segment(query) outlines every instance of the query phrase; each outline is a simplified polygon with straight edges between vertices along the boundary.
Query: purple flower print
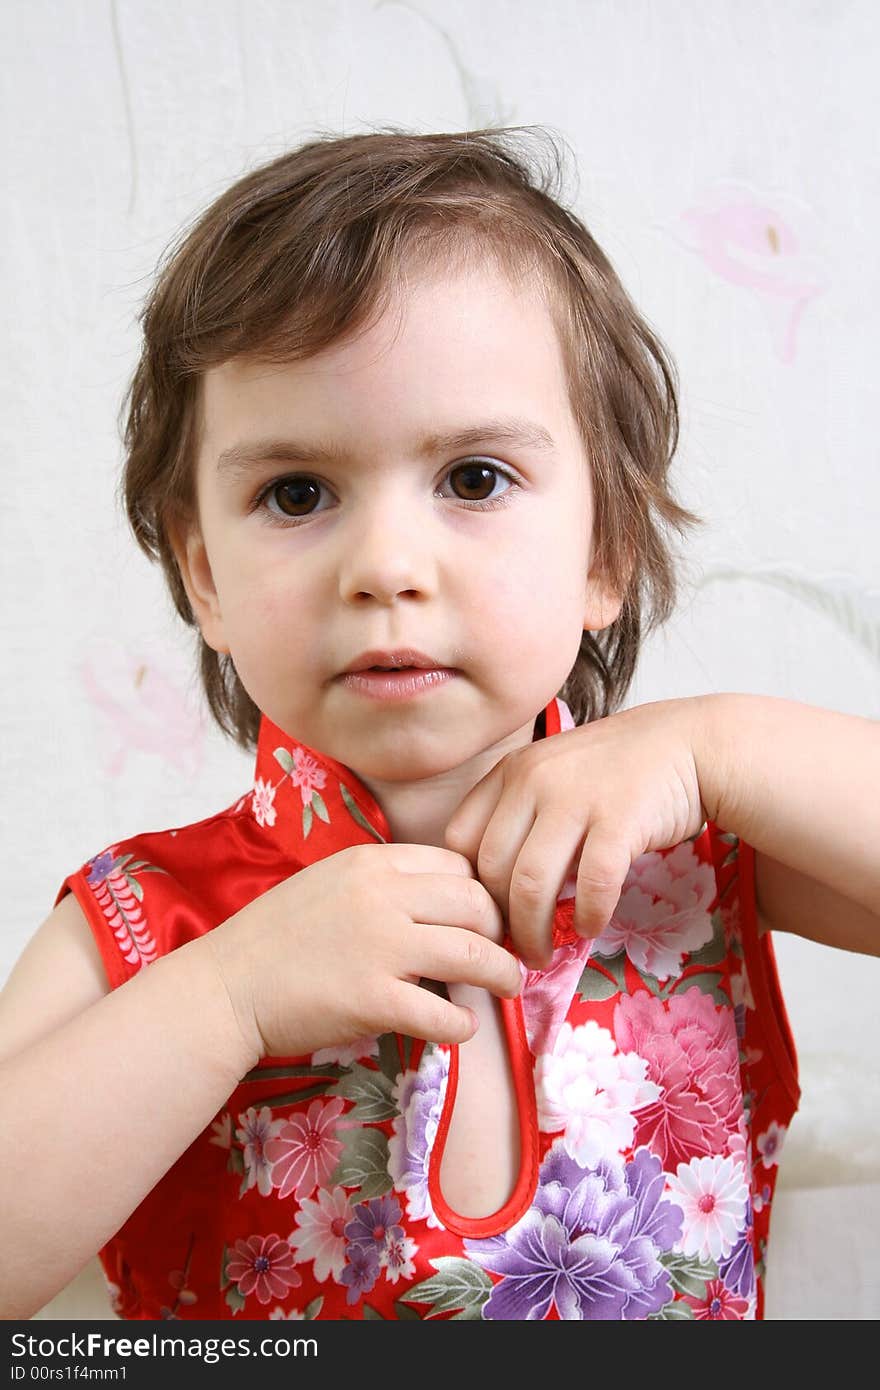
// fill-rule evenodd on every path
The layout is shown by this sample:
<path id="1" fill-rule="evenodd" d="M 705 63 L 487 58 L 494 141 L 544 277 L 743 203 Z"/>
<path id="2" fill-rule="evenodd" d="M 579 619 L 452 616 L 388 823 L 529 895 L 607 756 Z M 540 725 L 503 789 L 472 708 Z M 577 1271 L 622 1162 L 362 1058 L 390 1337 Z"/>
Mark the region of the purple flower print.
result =
<path id="1" fill-rule="evenodd" d="M 371 1291 L 380 1273 L 380 1269 L 377 1245 L 372 1241 L 368 1243 L 353 1243 L 348 1246 L 346 1263 L 341 1275 L 340 1282 L 348 1287 L 346 1298 L 347 1304 L 353 1304 L 363 1295 Z"/>
<path id="2" fill-rule="evenodd" d="M 378 1255 L 384 1249 L 387 1239 L 401 1240 L 404 1234 L 400 1225 L 401 1211 L 399 1203 L 393 1197 L 385 1196 L 360 1203 L 355 1207 L 353 1219 L 346 1225 L 344 1233 L 348 1241 L 354 1244 L 374 1244 Z"/>
<path id="3" fill-rule="evenodd" d="M 719 1262 L 719 1276 L 727 1288 L 748 1299 L 752 1296 L 755 1286 L 754 1229 L 751 1202 L 746 1203 L 746 1224 L 741 1236 L 727 1258 Z"/>
<path id="4" fill-rule="evenodd" d="M 406 1210 L 412 1220 L 426 1219 L 429 1226 L 443 1228 L 431 1205 L 428 1189 L 428 1163 L 442 1111 L 448 1081 L 449 1053 L 439 1048 L 431 1049 L 425 1048 L 418 1071 L 409 1070 L 399 1075 L 393 1090 L 393 1097 L 399 1112 L 393 1121 L 393 1132 L 389 1139 L 388 1171 L 396 1191 L 406 1193 Z"/>
<path id="5" fill-rule="evenodd" d="M 105 880 L 112 871 L 115 860 L 114 854 L 108 850 L 98 855 L 91 861 L 90 870 L 87 880 L 90 886 L 95 887 Z"/>
<path id="6" fill-rule="evenodd" d="M 554 1303 L 562 1320 L 640 1319 L 662 1308 L 672 1297 L 670 1278 L 658 1259 L 661 1252 L 672 1249 L 681 1234 L 681 1211 L 663 1198 L 665 1180 L 659 1159 L 642 1147 L 626 1167 L 603 1159 L 593 1172 L 582 1169 L 557 1141 L 542 1165 L 537 1193 L 529 1212 L 507 1233 L 487 1239 L 465 1241 L 466 1253 L 483 1267 L 502 1275 L 482 1310 L 485 1319 L 534 1320 L 545 1317 Z"/>

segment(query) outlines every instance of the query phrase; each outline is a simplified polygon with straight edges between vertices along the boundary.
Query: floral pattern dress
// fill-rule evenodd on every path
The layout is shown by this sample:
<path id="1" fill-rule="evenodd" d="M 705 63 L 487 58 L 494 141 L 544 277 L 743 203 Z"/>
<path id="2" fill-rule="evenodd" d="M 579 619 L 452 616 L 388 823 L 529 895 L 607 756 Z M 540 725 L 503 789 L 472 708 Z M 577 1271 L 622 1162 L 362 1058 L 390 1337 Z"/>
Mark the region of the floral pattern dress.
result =
<path id="1" fill-rule="evenodd" d="M 112 1307 L 121 1317 L 141 1319 L 760 1319 L 769 1222 L 779 1152 L 799 1097 L 795 1053 L 768 935 L 758 935 L 752 848 L 709 821 L 693 839 L 634 861 L 611 922 L 592 945 L 573 932 L 574 882 L 564 885 L 555 910 L 552 962 L 546 971 L 525 972 L 522 995 L 501 1005 L 518 1109 L 521 1145 L 519 1178 L 507 1203 L 491 1216 L 470 1219 L 450 1209 L 440 1189 L 439 1170 L 457 1087 L 458 1047 L 389 1034 L 297 1057 L 263 1059 L 100 1252 Z M 113 989 L 175 948 L 205 933 L 282 879 L 348 845 L 391 839 L 382 809 L 352 771 L 262 720 L 253 788 L 219 815 L 186 827 L 136 836 L 110 846 L 65 880 L 56 901 L 72 890 L 89 919 Z M 567 706 L 557 697 L 537 718 L 534 737 L 551 737 L 573 726 Z"/>

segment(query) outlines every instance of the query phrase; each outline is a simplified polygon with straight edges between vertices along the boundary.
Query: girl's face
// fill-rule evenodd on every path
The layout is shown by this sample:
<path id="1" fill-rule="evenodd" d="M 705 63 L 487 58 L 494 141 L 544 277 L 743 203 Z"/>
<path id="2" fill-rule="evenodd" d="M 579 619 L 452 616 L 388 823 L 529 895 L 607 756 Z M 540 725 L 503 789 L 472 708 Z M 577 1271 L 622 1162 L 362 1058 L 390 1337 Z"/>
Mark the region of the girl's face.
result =
<path id="1" fill-rule="evenodd" d="M 176 549 L 190 600 L 208 645 L 232 656 L 239 677 L 260 710 L 289 735 L 350 767 L 372 788 L 440 776 L 471 764 L 481 777 L 507 749 L 529 742 L 535 716 L 560 689 L 576 660 L 583 628 L 601 629 L 616 618 L 620 603 L 590 574 L 593 505 L 589 469 L 567 398 L 561 353 L 548 310 L 533 288 L 516 289 L 500 272 L 487 268 L 411 277 L 403 297 L 359 339 L 342 341 L 309 359 L 282 366 L 235 358 L 204 376 L 197 481 L 199 525 Z M 456 671 L 454 677 L 413 698 L 386 702 L 369 698 L 340 680 L 340 672 L 367 649 L 416 648 Z M 467 442 L 439 442 L 467 430 Z"/>

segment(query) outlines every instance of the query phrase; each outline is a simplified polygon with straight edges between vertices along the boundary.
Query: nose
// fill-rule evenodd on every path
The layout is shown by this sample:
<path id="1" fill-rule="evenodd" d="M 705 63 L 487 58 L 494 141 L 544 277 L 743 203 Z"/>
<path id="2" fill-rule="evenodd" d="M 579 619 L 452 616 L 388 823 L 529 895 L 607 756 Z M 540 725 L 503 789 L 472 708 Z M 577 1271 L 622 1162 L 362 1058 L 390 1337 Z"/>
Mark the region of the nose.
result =
<path id="1" fill-rule="evenodd" d="M 353 515 L 339 567 L 340 597 L 347 602 L 361 602 L 367 596 L 387 604 L 399 596 L 426 597 L 436 591 L 436 561 L 428 519 L 411 494 L 403 495 L 400 488 L 393 497 L 389 490 L 382 490 L 382 498 L 377 494 Z"/>

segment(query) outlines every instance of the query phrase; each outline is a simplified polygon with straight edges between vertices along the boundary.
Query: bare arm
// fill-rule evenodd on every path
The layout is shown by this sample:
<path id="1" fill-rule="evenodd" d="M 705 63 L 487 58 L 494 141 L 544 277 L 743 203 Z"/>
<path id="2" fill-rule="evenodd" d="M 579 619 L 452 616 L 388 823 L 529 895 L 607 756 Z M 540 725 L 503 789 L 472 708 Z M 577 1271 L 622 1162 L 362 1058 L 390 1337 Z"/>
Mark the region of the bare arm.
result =
<path id="1" fill-rule="evenodd" d="M 154 963 L 113 992 L 100 997 L 94 944 L 80 910 L 65 898 L 29 946 L 0 998 L 0 1113 L 3 1117 L 3 1142 L 0 1148 L 0 1223 L 4 1256 L 0 1266 L 0 1318 L 29 1318 L 68 1283 L 111 1236 L 218 1111 L 259 1056 L 246 1044 L 206 937 L 190 943 Z"/>
<path id="2" fill-rule="evenodd" d="M 768 927 L 790 931 L 825 944 L 871 954 L 880 953 L 880 722 L 783 699 L 748 694 L 724 693 L 700 698 L 704 716 L 696 750 L 699 781 L 707 815 L 721 827 L 750 843 L 756 851 L 756 881 L 759 906 Z"/>

